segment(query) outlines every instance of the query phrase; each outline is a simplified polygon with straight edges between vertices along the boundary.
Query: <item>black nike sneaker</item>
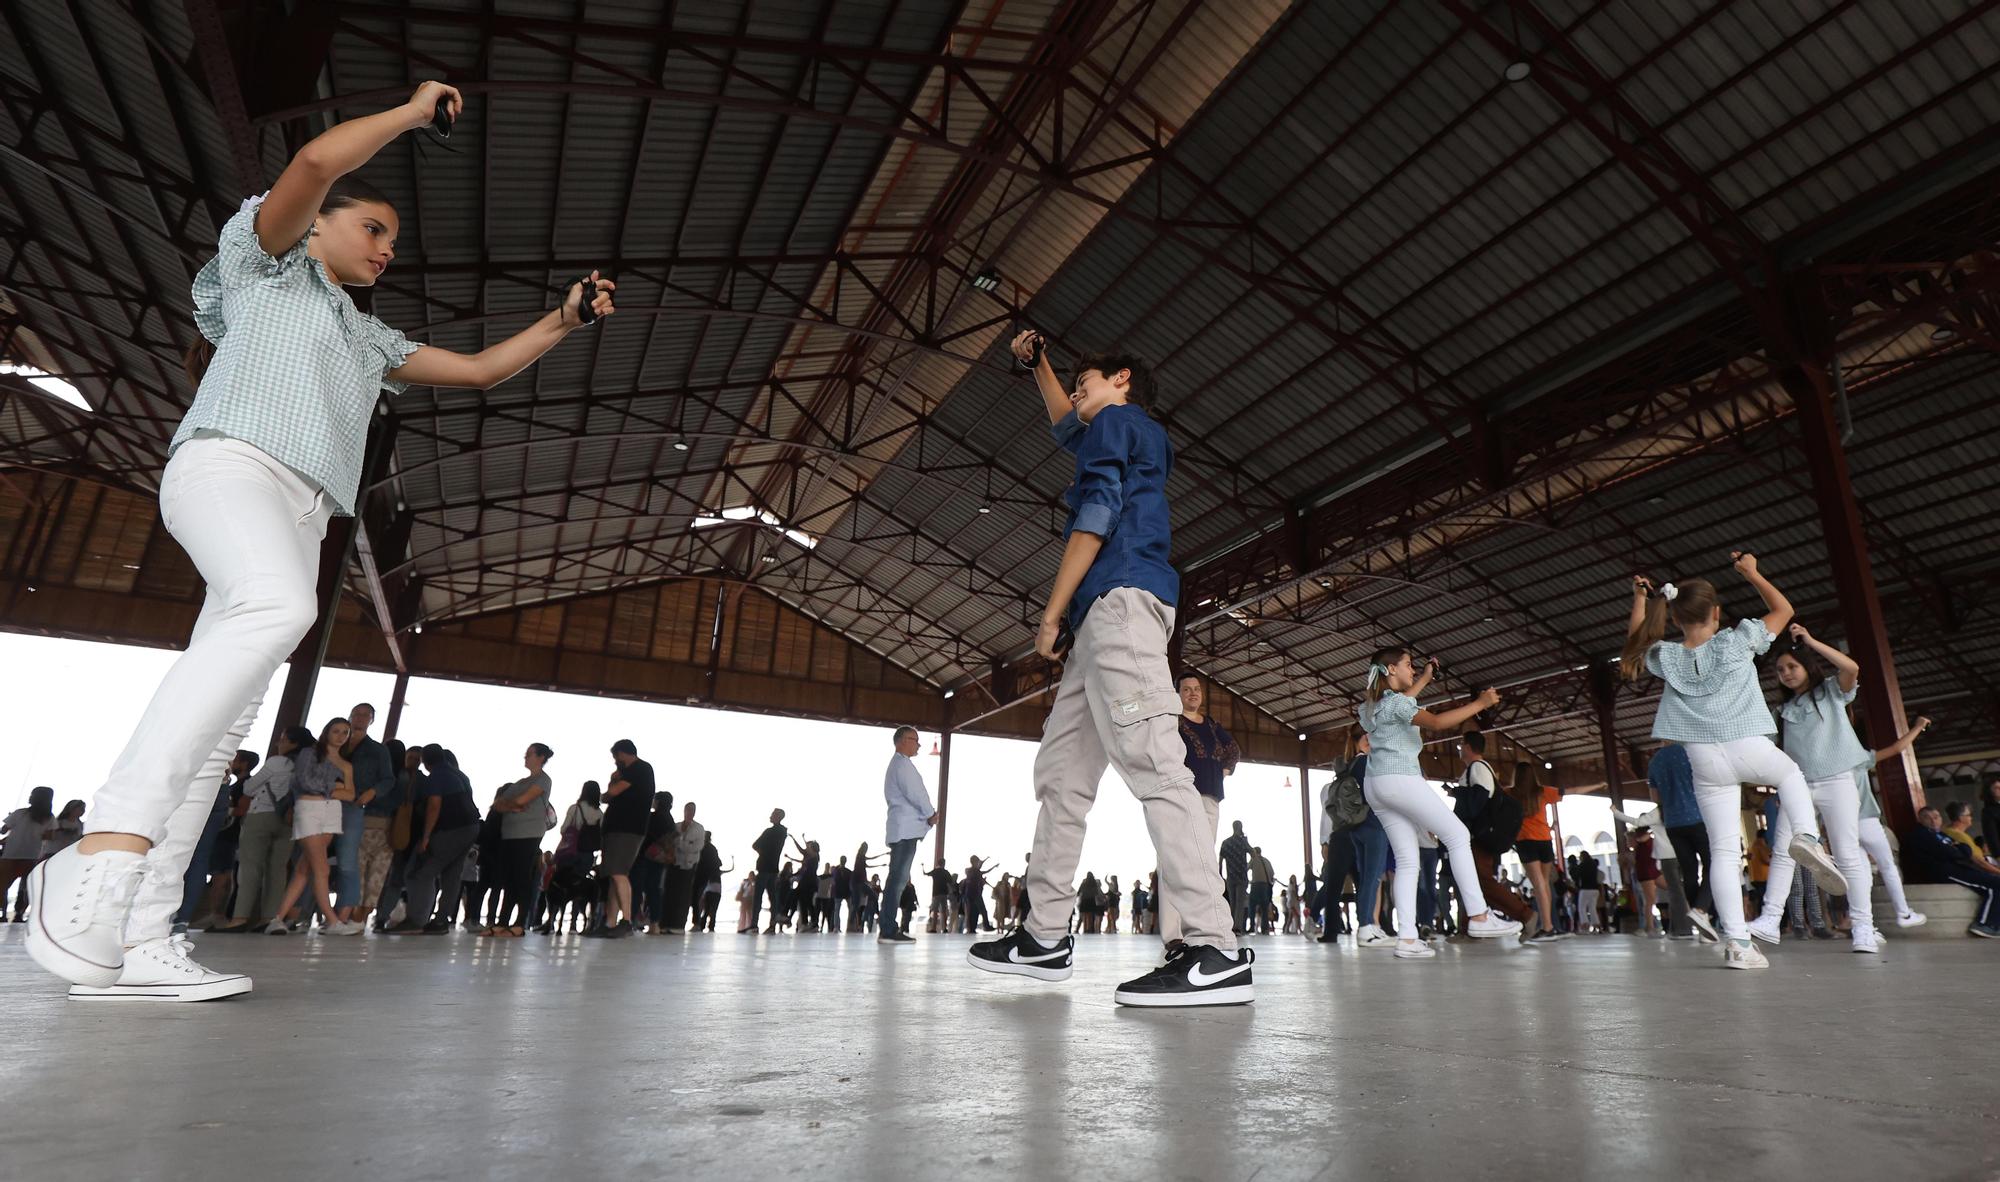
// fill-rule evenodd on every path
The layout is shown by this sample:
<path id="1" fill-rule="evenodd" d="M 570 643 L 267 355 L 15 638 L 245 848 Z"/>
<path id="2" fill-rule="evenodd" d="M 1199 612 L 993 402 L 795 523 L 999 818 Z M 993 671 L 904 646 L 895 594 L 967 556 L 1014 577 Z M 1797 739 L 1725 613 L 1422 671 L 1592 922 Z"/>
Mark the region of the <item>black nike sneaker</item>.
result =
<path id="1" fill-rule="evenodd" d="M 1120 1005 L 1154 1007 L 1185 1007 L 1244 1004 L 1254 1001 L 1251 967 L 1255 952 L 1245 947 L 1229 954 L 1207 945 L 1185 947 L 1165 965 L 1119 987 L 1114 998 Z"/>
<path id="2" fill-rule="evenodd" d="M 1067 980 L 1072 974 L 1073 937 L 1066 936 L 1053 945 L 1043 945 L 1022 928 L 1002 939 L 975 943 L 968 949 L 967 958 L 971 966 L 990 972 L 1026 976 L 1045 981 Z"/>

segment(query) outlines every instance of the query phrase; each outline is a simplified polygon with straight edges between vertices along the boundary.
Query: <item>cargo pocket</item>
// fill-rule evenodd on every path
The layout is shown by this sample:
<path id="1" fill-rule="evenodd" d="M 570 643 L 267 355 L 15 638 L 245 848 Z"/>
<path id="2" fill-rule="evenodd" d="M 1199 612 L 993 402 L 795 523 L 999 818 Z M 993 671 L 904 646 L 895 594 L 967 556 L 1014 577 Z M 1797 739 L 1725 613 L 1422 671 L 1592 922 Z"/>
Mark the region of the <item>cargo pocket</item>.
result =
<path id="1" fill-rule="evenodd" d="M 1158 793 L 1177 778 L 1190 779 L 1176 725 L 1170 720 L 1181 712 L 1181 700 L 1174 690 L 1156 689 L 1112 694 L 1107 703 L 1111 723 L 1109 757 L 1133 793 L 1142 800 Z"/>

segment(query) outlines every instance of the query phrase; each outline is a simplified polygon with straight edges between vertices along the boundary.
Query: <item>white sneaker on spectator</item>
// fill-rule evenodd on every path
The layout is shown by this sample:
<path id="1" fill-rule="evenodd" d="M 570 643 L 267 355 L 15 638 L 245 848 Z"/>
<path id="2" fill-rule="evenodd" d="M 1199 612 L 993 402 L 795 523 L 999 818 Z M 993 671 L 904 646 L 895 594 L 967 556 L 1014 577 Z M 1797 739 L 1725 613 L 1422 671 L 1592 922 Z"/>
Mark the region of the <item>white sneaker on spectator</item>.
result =
<path id="1" fill-rule="evenodd" d="M 320 930 L 321 934 L 331 936 L 359 936 L 365 931 L 365 925 L 351 921 L 344 921 L 327 925 L 323 925 Z"/>
<path id="2" fill-rule="evenodd" d="M 1921 926 L 1928 922 L 1925 914 L 1912 911 L 1898 916 L 1896 920 L 1897 926 L 1906 928 Z"/>
<path id="3" fill-rule="evenodd" d="M 191 940 L 182 933 L 143 942 L 125 951 L 123 967 L 117 982 L 108 987 L 72 986 L 68 996 L 78 999 L 112 999 L 195 1002 L 220 999 L 250 992 L 253 984 L 248 975 L 219 973 L 206 968 L 191 958 Z"/>
<path id="4" fill-rule="evenodd" d="M 145 854 L 110 850 L 84 856 L 74 844 L 36 865 L 27 877 L 31 906 L 26 944 L 30 956 L 45 969 L 77 985 L 107 988 L 117 982 L 124 963 L 123 929 L 145 870 Z"/>

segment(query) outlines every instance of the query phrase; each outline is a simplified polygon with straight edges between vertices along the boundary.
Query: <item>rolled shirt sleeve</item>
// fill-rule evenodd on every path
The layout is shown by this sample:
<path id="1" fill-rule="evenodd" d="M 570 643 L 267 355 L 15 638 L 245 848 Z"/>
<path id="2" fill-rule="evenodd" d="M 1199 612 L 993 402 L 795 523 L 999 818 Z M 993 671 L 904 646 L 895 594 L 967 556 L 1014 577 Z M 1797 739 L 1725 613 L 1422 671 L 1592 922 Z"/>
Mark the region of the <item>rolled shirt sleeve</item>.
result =
<path id="1" fill-rule="evenodd" d="M 1076 413 L 1073 409 L 1050 427 L 1051 435 L 1058 444 L 1075 455 L 1086 429 Z"/>
<path id="2" fill-rule="evenodd" d="M 1077 452 L 1078 502 L 1074 530 L 1108 538 L 1116 528 L 1124 506 L 1126 469 L 1132 448 L 1131 425 L 1123 415 L 1099 415 L 1084 433 Z"/>

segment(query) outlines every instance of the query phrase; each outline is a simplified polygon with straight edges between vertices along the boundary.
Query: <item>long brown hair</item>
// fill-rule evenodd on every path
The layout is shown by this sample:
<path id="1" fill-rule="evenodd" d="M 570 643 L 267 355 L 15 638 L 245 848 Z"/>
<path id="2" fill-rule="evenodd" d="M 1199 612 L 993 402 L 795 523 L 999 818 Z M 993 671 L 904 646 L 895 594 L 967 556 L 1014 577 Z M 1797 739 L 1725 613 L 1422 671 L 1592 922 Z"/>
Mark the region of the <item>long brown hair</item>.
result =
<path id="1" fill-rule="evenodd" d="M 1524 818 L 1540 809 L 1541 786 L 1533 764 L 1527 761 L 1517 761 L 1514 766 L 1512 781 L 1507 792 L 1522 807 Z"/>
<path id="2" fill-rule="evenodd" d="M 1378 649 L 1370 658 L 1371 674 L 1374 666 L 1380 666 L 1385 669 L 1407 655 L 1407 648 L 1400 646 Z M 1388 691 L 1388 679 L 1385 672 L 1381 677 L 1371 677 L 1366 688 L 1366 697 L 1370 704 L 1378 703 L 1383 694 Z"/>
<path id="3" fill-rule="evenodd" d="M 1719 602 L 1714 586 L 1707 579 L 1693 578 L 1677 585 L 1675 598 L 1670 601 L 1657 589 L 1649 595 L 1640 627 L 1627 638 L 1621 658 L 1620 675 L 1624 681 L 1635 681 L 1643 670 L 1645 654 L 1652 646 L 1665 638 L 1667 616 L 1670 610 L 1676 623 L 1684 629 L 1700 625 L 1710 618 Z"/>
<path id="4" fill-rule="evenodd" d="M 348 175 L 337 178 L 329 188 L 318 209 L 320 216 L 361 204 L 379 204 L 395 209 L 394 203 L 379 189 L 355 176 Z M 198 388 L 213 358 L 214 350 L 213 343 L 198 334 L 183 354 L 183 367 L 191 385 Z"/>

